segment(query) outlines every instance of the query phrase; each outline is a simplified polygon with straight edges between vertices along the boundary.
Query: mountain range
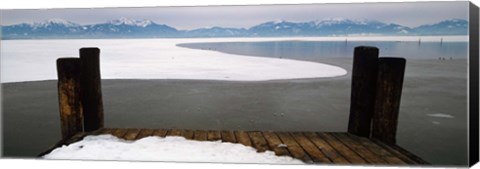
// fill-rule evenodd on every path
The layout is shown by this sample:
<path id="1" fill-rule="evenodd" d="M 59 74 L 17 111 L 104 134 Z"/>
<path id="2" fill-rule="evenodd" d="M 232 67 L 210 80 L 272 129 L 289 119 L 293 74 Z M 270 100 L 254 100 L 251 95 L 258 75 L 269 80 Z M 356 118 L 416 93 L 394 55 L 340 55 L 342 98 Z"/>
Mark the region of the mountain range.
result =
<path id="1" fill-rule="evenodd" d="M 452 19 L 446 20 L 433 24 L 423 25 L 413 28 L 393 23 L 387 23 L 371 20 L 330 19 L 312 21 L 308 22 L 291 22 L 283 20 L 273 21 L 263 23 L 247 28 L 237 28 L 211 27 L 188 30 L 179 30 L 173 27 L 163 24 L 156 23 L 150 20 L 133 20 L 125 18 L 121 18 L 103 23 L 87 25 L 82 25 L 61 19 L 52 19 L 36 23 L 24 23 L 13 25 L 1 26 L 2 39 L 67 39 L 90 38 L 177 38 L 200 37 L 275 37 L 298 36 L 335 36 L 358 35 L 394 35 L 398 36 L 419 35 L 468 35 L 468 21 L 461 19 Z"/>

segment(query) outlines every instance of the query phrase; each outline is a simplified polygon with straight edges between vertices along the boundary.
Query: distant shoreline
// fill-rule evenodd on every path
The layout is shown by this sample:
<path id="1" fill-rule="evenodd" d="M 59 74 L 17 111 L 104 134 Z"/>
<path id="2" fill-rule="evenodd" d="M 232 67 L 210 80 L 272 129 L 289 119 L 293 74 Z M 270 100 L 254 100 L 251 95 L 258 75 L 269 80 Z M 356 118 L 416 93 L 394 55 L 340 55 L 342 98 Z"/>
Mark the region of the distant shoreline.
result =
<path id="1" fill-rule="evenodd" d="M 41 40 L 137 40 L 146 39 L 150 40 L 155 39 L 162 39 L 183 40 L 188 39 L 195 40 L 199 39 L 204 40 L 208 40 L 209 43 L 213 41 L 209 41 L 214 39 L 223 40 L 228 40 L 224 42 L 235 42 L 239 41 L 246 42 L 271 41 L 284 41 L 288 40 L 311 41 L 346 41 L 344 40 L 353 41 L 390 41 L 411 42 L 415 42 L 420 40 L 422 42 L 437 42 L 441 41 L 446 42 L 469 42 L 469 35 L 456 35 L 434 36 L 380 36 L 358 35 L 352 35 L 350 36 L 326 36 L 304 37 L 300 36 L 296 37 L 210 37 L 202 37 L 180 38 L 170 38 L 166 37 L 160 38 L 155 37 L 149 38 L 100 38 L 96 39 L 88 38 L 76 38 L 72 39 L 62 38 L 53 38 L 45 39 L 47 38 L 29 39 L 1 39 L 4 41 L 18 41 Z M 214 40 L 213 42 L 222 42 Z"/>

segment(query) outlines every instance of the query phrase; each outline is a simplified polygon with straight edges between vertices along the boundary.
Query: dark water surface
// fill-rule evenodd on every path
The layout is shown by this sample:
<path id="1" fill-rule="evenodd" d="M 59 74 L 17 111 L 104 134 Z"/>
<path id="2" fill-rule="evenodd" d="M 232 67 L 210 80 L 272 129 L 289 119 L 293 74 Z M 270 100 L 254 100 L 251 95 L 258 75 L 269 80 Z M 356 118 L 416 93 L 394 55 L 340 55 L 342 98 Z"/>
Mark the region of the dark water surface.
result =
<path id="1" fill-rule="evenodd" d="M 196 80 L 102 80 L 102 85 L 105 114 L 105 126 L 110 127 L 216 129 L 296 131 L 346 131 L 348 121 L 353 45 L 373 45 L 380 46 L 380 54 L 389 53 L 396 56 L 398 52 L 409 53 L 406 46 L 419 45 L 414 43 L 395 44 L 396 42 L 384 44 L 377 42 L 362 43 L 357 41 L 349 47 L 340 46 L 343 42 L 333 42 L 324 44 L 316 42 L 268 42 L 234 43 L 181 44 L 180 46 L 218 51 L 237 54 L 267 57 L 279 57 L 325 63 L 339 66 L 349 71 L 346 76 L 333 78 L 286 80 L 254 82 L 236 82 Z M 407 55 L 407 66 L 399 118 L 397 141 L 399 145 L 436 165 L 467 165 L 467 74 L 466 45 L 459 43 L 442 43 L 444 47 L 458 52 L 458 54 L 438 51 L 424 51 L 423 46 L 419 50 L 426 55 Z M 56 81 L 38 81 L 40 82 L 2 83 L 3 147 L 5 157 L 33 157 L 53 144 L 60 139 L 60 129 L 56 88 Z M 440 43 L 420 43 L 432 50 Z M 383 50 L 382 46 L 392 51 Z M 439 60 L 438 56 L 447 58 Z"/>
<path id="2" fill-rule="evenodd" d="M 380 52 L 380 56 L 387 56 L 404 57 L 408 59 L 437 59 L 441 58 L 450 59 L 466 58 L 467 56 L 468 43 L 464 42 L 402 42 L 398 41 L 386 42 L 378 42 L 344 41 L 342 42 L 338 41 L 334 42 L 328 41 L 276 41 L 272 42 L 226 42 L 204 43 L 197 43 L 179 44 L 176 46 L 207 50 L 214 50 L 228 53 L 253 56 L 262 56 L 280 58 L 294 58 L 292 59 L 309 57 L 316 58 L 352 58 L 353 50 L 356 46 L 374 46 L 379 48 Z"/>

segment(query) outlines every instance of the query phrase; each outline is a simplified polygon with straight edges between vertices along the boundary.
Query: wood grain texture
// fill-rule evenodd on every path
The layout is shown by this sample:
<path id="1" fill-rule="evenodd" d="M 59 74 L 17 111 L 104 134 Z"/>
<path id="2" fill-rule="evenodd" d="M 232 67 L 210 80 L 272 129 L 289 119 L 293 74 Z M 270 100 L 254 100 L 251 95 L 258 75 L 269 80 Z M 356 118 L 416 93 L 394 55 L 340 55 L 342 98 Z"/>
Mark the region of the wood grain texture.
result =
<path id="1" fill-rule="evenodd" d="M 221 133 L 220 131 L 208 131 L 207 135 L 207 139 L 210 141 L 213 141 L 222 140 Z"/>
<path id="2" fill-rule="evenodd" d="M 180 129 L 172 129 L 167 132 L 167 136 L 182 136 L 182 130 Z"/>
<path id="3" fill-rule="evenodd" d="M 56 61 L 57 67 L 57 74 L 58 78 L 57 87 L 58 96 L 62 138 L 66 139 L 71 137 L 77 133 L 84 131 L 83 126 L 83 118 L 81 96 L 80 69 L 80 59 L 76 58 L 61 58 Z"/>
<path id="4" fill-rule="evenodd" d="M 347 133 L 283 132 L 263 131 L 207 131 L 201 130 L 169 129 L 134 129 L 112 128 L 103 128 L 95 131 L 79 133 L 66 140 L 62 140 L 58 142 L 53 146 L 40 154 L 43 155 L 50 152 L 55 148 L 73 143 L 79 141 L 85 137 L 90 135 L 109 134 L 128 140 L 135 140 L 150 136 L 157 136 L 164 137 L 168 135 L 178 135 L 190 139 L 202 141 L 212 141 L 221 140 L 224 142 L 232 142 L 253 147 L 259 152 L 270 150 L 274 151 L 277 156 L 290 156 L 308 163 L 318 163 L 327 164 L 331 163 L 338 164 L 370 164 L 374 165 L 383 164 L 408 165 L 423 165 L 428 163 L 399 147 L 395 145 L 386 144 L 376 139 L 370 139 Z"/>
<path id="5" fill-rule="evenodd" d="M 408 164 L 402 160 L 378 145 L 368 139 L 363 137 L 359 137 L 351 134 L 347 134 L 348 136 L 354 140 L 355 140 L 360 143 L 368 149 L 379 156 L 383 159 L 388 163 L 390 164 L 403 165 Z"/>
<path id="6" fill-rule="evenodd" d="M 291 133 L 291 135 L 302 148 L 307 152 L 314 162 L 328 163 L 332 163 L 331 162 L 315 145 L 301 133 L 295 132 L 293 133 Z"/>
<path id="7" fill-rule="evenodd" d="M 346 159 L 337 151 L 329 144 L 324 140 L 319 137 L 318 136 L 316 133 L 312 132 L 305 132 L 304 135 L 311 141 L 333 162 L 339 164 L 349 164 L 349 161 Z"/>
<path id="8" fill-rule="evenodd" d="M 115 129 L 112 134 L 114 136 L 118 137 L 119 138 L 123 138 L 123 136 L 127 133 L 127 129 Z"/>
<path id="9" fill-rule="evenodd" d="M 254 132 L 248 132 L 248 135 L 251 139 L 253 147 L 257 149 L 257 152 L 263 152 L 267 150 L 269 150 L 269 148 L 266 141 L 261 132 L 256 131 Z"/>
<path id="10" fill-rule="evenodd" d="M 234 132 L 238 143 L 242 144 L 246 146 L 252 146 L 252 143 L 249 136 L 247 132 L 243 131 L 236 131 Z"/>
<path id="11" fill-rule="evenodd" d="M 287 145 L 287 148 L 292 156 L 295 158 L 299 159 L 307 163 L 312 163 L 313 161 L 303 149 L 295 140 L 289 133 L 283 132 L 278 132 L 277 134 L 282 141 L 283 143 Z"/>
<path id="12" fill-rule="evenodd" d="M 358 142 L 355 141 L 342 132 L 342 134 L 338 133 L 331 133 L 331 135 L 335 137 L 344 144 L 348 147 L 355 152 L 369 163 L 374 164 L 386 164 L 388 163 L 384 160 L 382 158 L 371 151 Z"/>
<path id="13" fill-rule="evenodd" d="M 221 135 L 222 139 L 223 142 L 227 142 L 236 143 L 236 138 L 234 132 L 235 131 L 221 131 Z"/>
<path id="14" fill-rule="evenodd" d="M 207 141 L 207 131 L 201 130 L 196 130 L 194 133 L 194 139 L 200 141 Z"/>
<path id="15" fill-rule="evenodd" d="M 152 135 L 154 131 L 154 129 L 141 129 L 139 133 L 136 138 L 137 139 L 141 139 L 149 136 L 153 136 Z"/>
<path id="16" fill-rule="evenodd" d="M 317 133 L 317 134 L 320 138 L 324 140 L 329 144 L 344 157 L 350 162 L 353 164 L 368 164 L 368 162 L 366 161 L 356 153 L 356 152 L 349 148 L 340 141 L 334 137 L 329 134 L 325 133 Z"/>
<path id="17" fill-rule="evenodd" d="M 267 132 L 263 132 L 263 134 L 270 148 L 271 151 L 272 149 L 275 153 L 277 155 L 281 156 L 286 155 L 291 156 L 286 146 L 283 145 L 285 145 L 275 133 L 270 131 L 265 131 Z"/>
<path id="18" fill-rule="evenodd" d="M 192 140 L 194 139 L 194 131 L 190 130 L 183 130 L 181 134 L 181 135 L 187 139 Z"/>
<path id="19" fill-rule="evenodd" d="M 169 130 L 163 129 L 157 129 L 153 132 L 152 136 L 154 136 L 165 137 L 168 131 Z"/>
<path id="20" fill-rule="evenodd" d="M 122 137 L 126 140 L 135 140 L 140 131 L 140 129 L 128 129 L 128 130 L 124 136 Z"/>

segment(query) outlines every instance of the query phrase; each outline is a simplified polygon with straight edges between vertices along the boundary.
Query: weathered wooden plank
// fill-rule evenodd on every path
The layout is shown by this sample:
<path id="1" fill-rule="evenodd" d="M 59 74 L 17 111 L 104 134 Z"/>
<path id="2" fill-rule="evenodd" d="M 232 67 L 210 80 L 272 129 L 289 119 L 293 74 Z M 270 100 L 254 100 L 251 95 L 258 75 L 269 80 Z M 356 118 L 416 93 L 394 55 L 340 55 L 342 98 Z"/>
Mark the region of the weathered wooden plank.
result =
<path id="1" fill-rule="evenodd" d="M 262 133 L 267 142 L 268 146 L 269 144 L 270 150 L 274 151 L 276 155 L 281 156 L 286 155 L 291 156 L 286 146 L 274 132 L 267 131 Z"/>
<path id="2" fill-rule="evenodd" d="M 190 130 L 183 130 L 181 135 L 187 139 L 192 140 L 194 137 L 194 131 Z"/>
<path id="3" fill-rule="evenodd" d="M 212 141 L 220 140 L 222 139 L 221 134 L 221 132 L 219 131 L 208 131 L 207 136 L 207 140 Z"/>
<path id="4" fill-rule="evenodd" d="M 288 133 L 282 132 L 278 132 L 277 134 L 282 141 L 283 143 L 287 145 L 287 148 L 293 157 L 301 160 L 308 163 L 314 162 L 312 160 L 299 144 L 295 141 L 293 137 L 291 137 Z"/>
<path id="5" fill-rule="evenodd" d="M 335 133 L 328 133 L 331 135 L 335 137 L 348 147 L 355 152 L 369 163 L 374 164 L 387 164 L 387 162 L 377 155 L 366 148 L 361 144 L 353 140 L 345 134 Z"/>
<path id="6" fill-rule="evenodd" d="M 391 148 L 395 150 L 404 155 L 413 160 L 418 164 L 422 164 L 422 165 L 426 164 L 430 164 L 430 163 L 426 161 L 412 153 L 397 145 L 390 145 Z"/>
<path id="7" fill-rule="evenodd" d="M 248 132 L 248 135 L 251 139 L 253 147 L 257 149 L 257 152 L 263 152 L 269 149 L 269 148 L 266 141 L 263 136 L 261 132 Z"/>
<path id="8" fill-rule="evenodd" d="M 139 133 L 136 138 L 137 139 L 141 139 L 152 135 L 154 131 L 153 129 L 141 129 Z"/>
<path id="9" fill-rule="evenodd" d="M 98 135 L 107 134 L 112 134 L 115 130 L 116 129 L 108 128 L 103 128 L 99 130 L 98 131 L 96 134 Z"/>
<path id="10" fill-rule="evenodd" d="M 221 131 L 222 140 L 223 142 L 227 142 L 236 143 L 236 140 L 235 135 L 233 131 Z"/>
<path id="11" fill-rule="evenodd" d="M 152 136 L 166 137 L 166 135 L 168 131 L 169 130 L 161 129 L 157 129 L 153 132 Z"/>
<path id="12" fill-rule="evenodd" d="M 307 152 L 314 162 L 331 163 L 331 162 L 316 146 L 305 137 L 302 133 L 296 132 L 292 132 L 291 135 L 302 148 Z"/>
<path id="13" fill-rule="evenodd" d="M 424 159 L 419 158 L 412 154 L 404 150 L 403 151 L 401 150 L 399 151 L 400 148 L 394 147 L 394 145 L 390 145 L 386 144 L 379 140 L 375 139 L 371 139 L 372 141 L 373 142 L 382 147 L 397 157 L 409 164 L 427 164 L 429 163 L 423 160 Z"/>
<path id="14" fill-rule="evenodd" d="M 324 140 L 319 137 L 318 136 L 316 133 L 310 132 L 305 132 L 304 135 L 321 150 L 329 159 L 335 163 L 340 164 L 349 164 L 349 161 L 346 159 L 337 151 L 330 145 Z"/>
<path id="15" fill-rule="evenodd" d="M 112 135 L 117 137 L 119 138 L 123 138 L 123 136 L 127 133 L 127 129 L 118 128 L 120 129 L 115 129 L 112 134 Z"/>
<path id="16" fill-rule="evenodd" d="M 102 128 L 94 131 L 88 132 L 86 133 L 90 133 L 87 135 L 95 136 L 103 134 L 108 132 L 106 128 Z"/>
<path id="17" fill-rule="evenodd" d="M 167 136 L 182 136 L 182 130 L 180 129 L 172 129 L 167 132 Z"/>
<path id="18" fill-rule="evenodd" d="M 194 139 L 200 141 L 207 141 L 207 131 L 201 130 L 196 130 L 194 133 Z"/>
<path id="19" fill-rule="evenodd" d="M 252 146 L 252 144 L 250 140 L 250 138 L 247 132 L 243 131 L 236 131 L 234 132 L 236 137 L 236 138 L 238 142 L 238 143 L 242 144 L 246 146 Z"/>
<path id="20" fill-rule="evenodd" d="M 354 140 L 360 143 L 368 149 L 374 153 L 382 157 L 387 163 L 392 164 L 408 164 L 402 160 L 383 148 L 364 137 L 359 137 L 352 134 L 349 134 L 347 133 L 348 136 Z"/>
<path id="21" fill-rule="evenodd" d="M 334 137 L 328 134 L 324 133 L 317 133 L 320 138 L 324 140 L 328 143 L 341 154 L 348 160 L 352 163 L 357 164 L 367 164 L 367 162 L 356 153 L 349 148 L 341 142 Z"/>
<path id="22" fill-rule="evenodd" d="M 138 135 L 140 130 L 138 129 L 128 129 L 127 133 L 122 137 L 126 140 L 135 140 L 136 136 Z"/>

